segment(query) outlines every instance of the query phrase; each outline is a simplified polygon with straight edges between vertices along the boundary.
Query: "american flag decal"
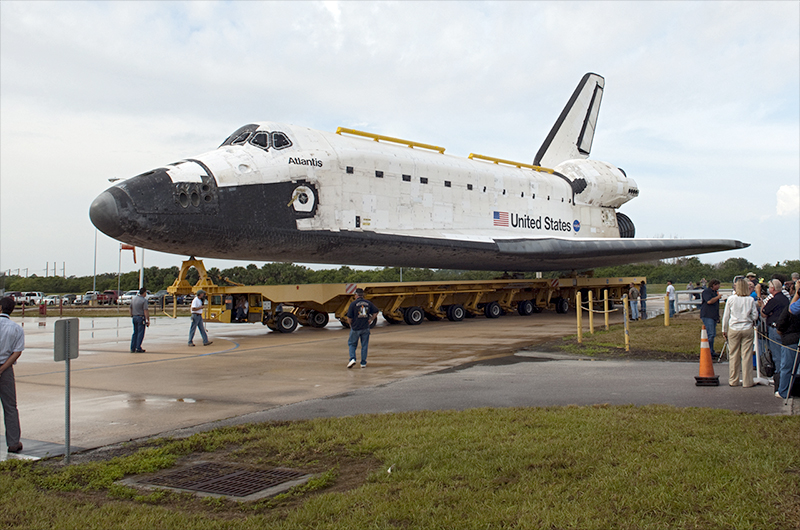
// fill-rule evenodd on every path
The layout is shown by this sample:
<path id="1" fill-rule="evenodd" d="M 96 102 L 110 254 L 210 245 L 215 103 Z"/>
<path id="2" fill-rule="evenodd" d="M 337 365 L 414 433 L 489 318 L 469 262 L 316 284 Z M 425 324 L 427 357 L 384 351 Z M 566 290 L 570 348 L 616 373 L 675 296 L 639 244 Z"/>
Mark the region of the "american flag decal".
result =
<path id="1" fill-rule="evenodd" d="M 508 212 L 494 211 L 493 218 L 493 222 L 494 226 L 509 227 L 509 216 Z"/>

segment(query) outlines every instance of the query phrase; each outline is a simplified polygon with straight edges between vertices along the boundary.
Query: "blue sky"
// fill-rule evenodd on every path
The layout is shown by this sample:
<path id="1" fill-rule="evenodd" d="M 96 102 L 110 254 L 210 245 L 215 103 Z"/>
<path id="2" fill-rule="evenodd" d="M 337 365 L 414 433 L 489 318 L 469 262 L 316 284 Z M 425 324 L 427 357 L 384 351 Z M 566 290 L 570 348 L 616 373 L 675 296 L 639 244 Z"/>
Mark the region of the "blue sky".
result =
<path id="1" fill-rule="evenodd" d="M 42 275 L 47 263 L 66 264 L 67 275 L 92 274 L 95 231 L 88 218 L 89 204 L 115 178 L 126 177 L 212 149 L 241 124 L 271 119 L 331 131 L 342 126 L 444 146 L 448 153 L 465 156 L 471 151 L 529 163 L 582 75 L 590 70 L 606 77 L 606 87 L 591 157 L 622 167 L 638 184 L 642 194 L 620 210 L 633 219 L 640 237 L 733 238 L 753 244 L 743 251 L 701 255 L 705 263 L 741 256 L 757 264 L 800 258 L 800 2 L 188 2 L 3 2 L 0 11 L 0 270 L 21 268 Z M 97 271 L 117 271 L 119 243 L 99 234 Z M 184 257 L 148 252 L 145 265 L 177 266 Z M 206 265 L 226 267 L 235 263 L 210 259 Z M 127 254 L 122 271 L 136 268 Z"/>

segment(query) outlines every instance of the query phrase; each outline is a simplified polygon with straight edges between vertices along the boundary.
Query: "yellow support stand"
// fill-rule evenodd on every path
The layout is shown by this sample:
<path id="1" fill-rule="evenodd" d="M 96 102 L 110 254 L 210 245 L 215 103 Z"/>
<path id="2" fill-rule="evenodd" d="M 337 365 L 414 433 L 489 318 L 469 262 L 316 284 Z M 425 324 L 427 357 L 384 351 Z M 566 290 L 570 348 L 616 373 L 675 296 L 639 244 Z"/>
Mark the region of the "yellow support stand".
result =
<path id="1" fill-rule="evenodd" d="M 608 289 L 604 289 L 604 316 L 605 330 L 608 331 L 609 329 L 609 306 Z"/>
<path id="2" fill-rule="evenodd" d="M 593 293 L 590 289 L 588 292 L 588 302 L 589 320 L 589 324 L 590 334 L 594 335 L 594 319 L 593 314 L 594 316 L 593 305 Z"/>
<path id="3" fill-rule="evenodd" d="M 576 308 L 577 324 L 577 328 L 578 344 L 582 343 L 582 315 L 581 296 L 580 292 L 576 292 Z"/>
<path id="4" fill-rule="evenodd" d="M 669 301 L 668 294 L 665 294 L 664 303 L 665 310 L 664 313 L 664 323 L 665 327 L 669 327 L 670 323 L 669 308 Z"/>

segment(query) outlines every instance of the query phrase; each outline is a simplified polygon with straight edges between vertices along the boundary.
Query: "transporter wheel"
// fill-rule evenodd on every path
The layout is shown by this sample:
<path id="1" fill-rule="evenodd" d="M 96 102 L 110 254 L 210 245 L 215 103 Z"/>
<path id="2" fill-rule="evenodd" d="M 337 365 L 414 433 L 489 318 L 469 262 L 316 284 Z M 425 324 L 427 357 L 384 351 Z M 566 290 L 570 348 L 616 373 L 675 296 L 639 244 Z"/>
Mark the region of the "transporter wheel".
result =
<path id="1" fill-rule="evenodd" d="M 320 312 L 315 310 L 310 310 L 307 317 L 310 326 L 316 328 L 324 328 L 329 322 L 329 317 L 328 313 L 324 312 Z"/>
<path id="2" fill-rule="evenodd" d="M 501 316 L 503 312 L 498 302 L 494 301 L 489 303 L 484 306 L 484 315 L 488 318 L 497 318 Z"/>
<path id="3" fill-rule="evenodd" d="M 350 328 L 350 326 L 346 318 L 341 318 L 343 319 L 339 319 L 339 321 L 344 328 Z"/>
<path id="4" fill-rule="evenodd" d="M 282 333 L 290 333 L 294 331 L 298 326 L 298 322 L 297 318 L 294 314 L 286 312 L 282 312 L 277 315 L 275 319 L 275 324 L 276 330 Z"/>
<path id="5" fill-rule="evenodd" d="M 532 314 L 534 310 L 534 305 L 532 301 L 528 300 L 523 300 L 518 303 L 518 313 L 523 316 L 527 316 Z"/>
<path id="6" fill-rule="evenodd" d="M 435 314 L 429 312 L 425 312 L 425 317 L 430 321 L 440 321 L 441 317 Z"/>
<path id="7" fill-rule="evenodd" d="M 459 304 L 455 304 L 448 307 L 447 312 L 447 316 L 448 320 L 455 322 L 462 321 L 465 317 L 466 312 L 463 306 Z"/>
<path id="8" fill-rule="evenodd" d="M 568 312 L 569 308 L 569 303 L 567 299 L 563 298 L 557 298 L 555 301 L 555 306 L 556 312 L 560 314 L 564 314 Z"/>
<path id="9" fill-rule="evenodd" d="M 424 320 L 425 314 L 421 307 L 413 306 L 406 309 L 404 313 L 404 321 L 409 325 L 418 325 Z"/>

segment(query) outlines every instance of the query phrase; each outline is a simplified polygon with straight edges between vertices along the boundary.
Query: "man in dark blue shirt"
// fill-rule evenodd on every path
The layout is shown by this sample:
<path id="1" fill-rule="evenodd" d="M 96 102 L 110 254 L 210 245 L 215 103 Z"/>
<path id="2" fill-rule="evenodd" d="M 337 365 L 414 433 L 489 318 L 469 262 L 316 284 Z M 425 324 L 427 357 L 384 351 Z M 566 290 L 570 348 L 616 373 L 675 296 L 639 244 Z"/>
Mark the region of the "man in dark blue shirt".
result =
<path id="1" fill-rule="evenodd" d="M 722 296 L 718 291 L 720 286 L 720 281 L 717 279 L 711 279 L 708 283 L 701 296 L 700 317 L 707 331 L 709 347 L 711 351 L 712 359 L 717 357 L 714 348 L 714 339 L 716 335 L 716 326 L 720 319 L 719 314 L 719 302 Z"/>
<path id="2" fill-rule="evenodd" d="M 356 347 L 360 338 L 361 344 L 361 368 L 366 368 L 369 338 L 371 325 L 377 319 L 378 309 L 372 302 L 364 298 L 364 290 L 359 287 L 356 291 L 356 298 L 350 305 L 347 312 L 347 318 L 350 325 L 350 333 L 348 341 L 350 358 L 347 367 L 352 368 L 356 363 Z"/>

